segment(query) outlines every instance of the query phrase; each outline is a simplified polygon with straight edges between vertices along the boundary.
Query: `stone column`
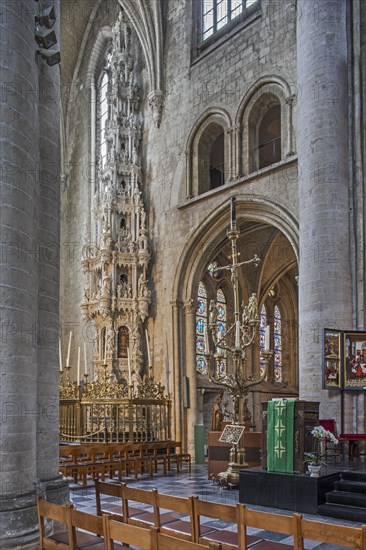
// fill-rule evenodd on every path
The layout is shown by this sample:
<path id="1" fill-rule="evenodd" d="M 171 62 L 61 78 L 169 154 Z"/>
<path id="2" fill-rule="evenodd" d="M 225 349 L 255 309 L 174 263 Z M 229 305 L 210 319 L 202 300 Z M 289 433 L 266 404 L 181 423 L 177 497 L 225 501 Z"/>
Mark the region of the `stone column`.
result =
<path id="1" fill-rule="evenodd" d="M 299 300 L 299 370 L 300 399 L 321 400 L 320 415 L 329 418 L 329 411 L 340 411 L 340 393 L 322 391 L 322 328 L 327 327 L 352 327 L 351 267 L 349 249 L 348 178 L 347 42 L 346 21 L 346 0 L 312 2 L 308 0 L 297 0 L 298 123 L 299 209 L 300 241 Z"/>
<path id="2" fill-rule="evenodd" d="M 40 167 L 39 174 L 39 221 L 37 246 L 39 251 L 38 264 L 38 348 L 37 367 L 38 371 L 37 396 L 38 417 L 37 422 L 37 478 L 40 493 L 53 502 L 65 502 L 68 497 L 68 484 L 59 474 L 59 362 L 58 353 L 59 331 L 59 274 L 60 252 L 60 73 L 58 64 L 51 67 L 43 59 L 38 58 L 39 72 L 39 156 Z M 57 34 L 58 42 L 56 49 L 60 47 L 59 24 L 60 9 L 59 0 L 52 0 L 56 11 L 57 21 L 53 28 Z M 51 5 L 50 0 L 43 0 L 39 7 L 41 9 Z"/>
<path id="3" fill-rule="evenodd" d="M 26 547 L 38 537 L 35 500 L 36 461 L 37 377 L 37 311 L 38 277 L 37 254 L 38 202 L 39 195 L 38 180 L 38 71 L 36 57 L 34 10 L 36 3 L 32 0 L 0 1 L 0 32 L 1 36 L 0 65 L 1 98 L 0 105 L 0 118 L 2 122 L 0 146 L 0 227 L 2 244 L 0 268 L 1 312 L 2 340 L 0 348 L 0 412 L 0 548 Z"/>
<path id="4" fill-rule="evenodd" d="M 193 300 L 187 300 L 184 305 L 186 340 L 186 348 L 185 352 L 186 362 L 186 371 L 189 382 L 189 406 L 187 412 L 187 439 L 188 451 L 194 458 L 195 454 L 195 427 L 197 423 L 197 393 L 195 351 L 196 347 L 195 340 L 195 309 L 193 304 Z"/>
<path id="5" fill-rule="evenodd" d="M 180 320 L 181 304 L 175 300 L 170 302 L 172 309 L 172 337 L 173 359 L 173 381 L 172 396 L 173 408 L 172 412 L 174 419 L 174 437 L 177 441 L 181 441 L 182 437 L 182 379 L 180 367 L 180 348 L 182 337 L 180 329 Z"/>

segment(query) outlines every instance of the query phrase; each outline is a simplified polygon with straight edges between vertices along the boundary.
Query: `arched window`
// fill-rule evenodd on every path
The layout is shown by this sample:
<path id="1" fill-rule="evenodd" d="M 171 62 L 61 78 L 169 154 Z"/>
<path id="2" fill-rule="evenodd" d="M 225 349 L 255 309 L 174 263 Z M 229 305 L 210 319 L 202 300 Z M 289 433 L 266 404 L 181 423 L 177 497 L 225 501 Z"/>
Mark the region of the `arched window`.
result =
<path id="1" fill-rule="evenodd" d="M 218 315 L 217 314 L 216 330 L 217 338 L 218 340 L 225 336 L 226 330 L 226 324 L 227 312 L 226 299 L 224 294 L 222 290 L 218 288 L 216 296 L 216 304 Z M 226 351 L 219 348 L 217 348 L 216 353 L 220 352 L 220 356 L 216 360 L 216 366 L 218 373 L 222 374 L 226 372 Z"/>
<path id="2" fill-rule="evenodd" d="M 126 358 L 128 357 L 127 350 L 129 346 L 129 329 L 125 326 L 120 326 L 118 330 L 118 358 Z"/>
<path id="3" fill-rule="evenodd" d="M 198 192 L 200 194 L 219 187 L 225 183 L 225 164 L 224 160 L 225 156 L 224 130 L 218 123 L 210 123 L 201 135 L 198 150 L 199 159 Z"/>
<path id="4" fill-rule="evenodd" d="M 103 327 L 101 330 L 100 349 L 100 359 L 103 360 L 105 359 L 106 355 L 106 327 Z"/>
<path id="5" fill-rule="evenodd" d="M 239 15 L 246 15 L 249 8 L 259 0 L 202 0 L 202 40 L 203 42 L 226 25 L 232 22 L 235 24 L 240 21 Z"/>
<path id="6" fill-rule="evenodd" d="M 279 104 L 270 107 L 265 113 L 258 128 L 258 155 L 259 169 L 266 167 L 281 160 L 281 108 Z"/>
<path id="7" fill-rule="evenodd" d="M 224 171 L 225 167 L 224 160 L 224 132 L 221 132 L 217 137 L 213 143 L 211 147 L 210 154 L 210 188 L 214 189 L 224 184 Z"/>
<path id="8" fill-rule="evenodd" d="M 263 304 L 262 306 L 260 316 L 260 324 L 259 328 L 260 342 L 260 375 L 262 376 L 264 372 L 265 368 L 265 363 L 264 359 L 262 355 L 262 351 L 264 351 L 265 347 L 265 332 L 267 324 L 267 313 L 266 308 Z"/>
<path id="9" fill-rule="evenodd" d="M 274 378 L 277 383 L 282 381 L 282 330 L 281 314 L 277 304 L 274 309 Z"/>
<path id="10" fill-rule="evenodd" d="M 105 131 L 107 122 L 109 117 L 108 95 L 108 91 L 110 79 L 110 74 L 109 70 L 111 58 L 111 53 L 107 53 L 105 60 L 104 66 L 100 75 L 97 93 L 97 103 L 98 107 L 97 112 L 97 132 L 98 148 L 97 155 L 99 162 L 100 169 L 103 170 L 106 163 L 108 150 Z"/>
<path id="11" fill-rule="evenodd" d="M 205 336 L 207 329 L 207 292 L 205 287 L 201 281 L 198 287 L 198 295 L 197 299 L 198 303 L 196 313 L 196 367 L 197 371 L 203 374 L 207 374 L 207 363 L 205 353 Z"/>

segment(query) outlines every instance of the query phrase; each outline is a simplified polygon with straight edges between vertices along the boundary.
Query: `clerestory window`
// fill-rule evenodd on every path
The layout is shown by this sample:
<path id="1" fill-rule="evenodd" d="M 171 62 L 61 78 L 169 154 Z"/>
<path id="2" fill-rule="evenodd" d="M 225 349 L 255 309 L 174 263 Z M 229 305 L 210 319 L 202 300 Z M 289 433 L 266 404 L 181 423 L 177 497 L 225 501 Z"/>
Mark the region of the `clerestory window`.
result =
<path id="1" fill-rule="evenodd" d="M 204 41 L 230 23 L 235 21 L 239 22 L 241 18 L 239 16 L 245 17 L 248 9 L 259 2 L 259 0 L 202 0 L 202 33 L 201 40 Z"/>

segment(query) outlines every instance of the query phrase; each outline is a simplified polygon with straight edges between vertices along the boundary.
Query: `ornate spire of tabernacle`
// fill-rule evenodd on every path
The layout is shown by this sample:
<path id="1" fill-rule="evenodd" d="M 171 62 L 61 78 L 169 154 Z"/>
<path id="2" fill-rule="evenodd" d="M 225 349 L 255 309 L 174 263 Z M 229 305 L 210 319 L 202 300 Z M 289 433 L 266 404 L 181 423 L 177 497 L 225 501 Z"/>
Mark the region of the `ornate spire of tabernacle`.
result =
<path id="1" fill-rule="evenodd" d="M 151 294 L 147 270 L 150 257 L 146 215 L 141 196 L 143 181 L 140 166 L 139 144 L 141 136 L 138 89 L 134 68 L 135 62 L 131 48 L 131 31 L 122 10 L 112 30 L 112 47 L 106 58 L 104 73 L 104 95 L 102 89 L 98 89 L 97 119 L 103 127 L 98 129 L 96 186 L 92 211 L 92 224 L 91 233 L 96 244 L 84 246 L 82 264 L 87 279 L 81 306 L 85 322 L 93 320 L 96 331 L 93 359 L 95 367 L 108 363 L 108 370 L 113 372 L 119 381 L 129 382 L 140 379 L 142 364 L 142 325 L 148 314 Z"/>

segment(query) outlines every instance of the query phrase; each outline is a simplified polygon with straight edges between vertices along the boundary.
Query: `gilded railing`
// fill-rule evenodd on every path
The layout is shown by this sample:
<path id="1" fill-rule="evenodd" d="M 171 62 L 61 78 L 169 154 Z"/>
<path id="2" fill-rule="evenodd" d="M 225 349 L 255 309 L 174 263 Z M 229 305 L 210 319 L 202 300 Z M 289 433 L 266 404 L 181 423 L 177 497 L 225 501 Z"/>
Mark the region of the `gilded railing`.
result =
<path id="1" fill-rule="evenodd" d="M 106 370 L 101 382 L 97 381 L 88 384 L 87 381 L 79 386 L 71 382 L 68 369 L 64 380 L 62 375 L 60 386 L 60 440 L 67 441 L 94 442 L 138 442 L 163 441 L 171 439 L 171 402 L 164 395 L 164 387 L 154 381 L 151 375 L 135 389 L 133 386 L 127 387 L 108 380 Z"/>

